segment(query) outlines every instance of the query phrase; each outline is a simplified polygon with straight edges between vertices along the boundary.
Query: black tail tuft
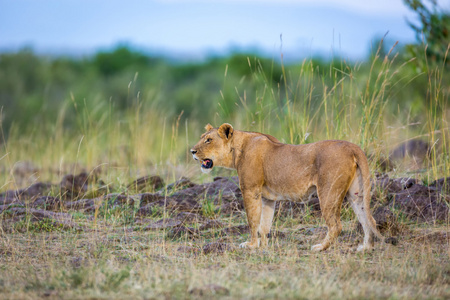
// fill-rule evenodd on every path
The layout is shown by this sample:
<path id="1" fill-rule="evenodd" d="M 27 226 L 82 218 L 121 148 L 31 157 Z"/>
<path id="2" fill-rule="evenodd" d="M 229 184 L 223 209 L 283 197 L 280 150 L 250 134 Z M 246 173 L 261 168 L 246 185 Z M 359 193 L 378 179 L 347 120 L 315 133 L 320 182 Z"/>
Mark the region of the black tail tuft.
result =
<path id="1" fill-rule="evenodd" d="M 385 243 L 391 244 L 395 246 L 398 244 L 398 239 L 393 237 L 389 237 L 384 239 Z"/>

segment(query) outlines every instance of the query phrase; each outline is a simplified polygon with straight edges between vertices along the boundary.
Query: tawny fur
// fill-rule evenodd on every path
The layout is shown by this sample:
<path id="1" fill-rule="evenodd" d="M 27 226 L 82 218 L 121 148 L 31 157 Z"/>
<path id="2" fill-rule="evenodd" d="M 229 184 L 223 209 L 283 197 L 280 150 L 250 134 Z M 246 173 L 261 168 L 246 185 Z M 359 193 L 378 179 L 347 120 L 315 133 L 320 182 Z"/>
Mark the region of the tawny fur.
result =
<path id="1" fill-rule="evenodd" d="M 206 131 L 201 137 L 200 141 L 191 149 L 194 159 L 202 162 L 209 159 L 213 161 L 213 167 L 218 166 L 237 170 L 241 190 L 243 195 L 245 209 L 251 234 L 250 240 L 240 246 L 254 248 L 268 245 L 267 235 L 270 230 L 274 213 L 275 201 L 282 200 L 301 201 L 308 198 L 311 193 L 317 192 L 322 213 L 329 231 L 322 243 L 313 246 L 312 250 L 319 251 L 327 249 L 337 237 L 341 231 L 340 213 L 343 200 L 346 196 L 350 203 L 363 227 L 364 233 L 364 241 L 357 250 L 364 250 L 373 248 L 373 235 L 382 236 L 377 230 L 375 222 L 370 211 L 370 174 L 366 156 L 358 146 L 349 142 L 337 140 L 330 140 L 302 145 L 290 145 L 279 142 L 275 137 L 260 133 L 235 130 L 231 125 L 226 123 L 215 129 L 209 124 L 205 127 Z"/>

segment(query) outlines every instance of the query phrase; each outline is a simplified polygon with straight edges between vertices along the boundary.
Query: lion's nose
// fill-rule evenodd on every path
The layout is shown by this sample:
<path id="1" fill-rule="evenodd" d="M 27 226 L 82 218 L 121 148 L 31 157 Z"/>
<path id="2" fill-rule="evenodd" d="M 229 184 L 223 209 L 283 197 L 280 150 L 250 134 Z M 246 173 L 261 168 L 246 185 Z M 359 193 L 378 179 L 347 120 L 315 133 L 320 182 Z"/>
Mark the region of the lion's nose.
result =
<path id="1" fill-rule="evenodd" d="M 197 151 L 193 149 L 190 150 L 193 155 L 197 153 Z"/>

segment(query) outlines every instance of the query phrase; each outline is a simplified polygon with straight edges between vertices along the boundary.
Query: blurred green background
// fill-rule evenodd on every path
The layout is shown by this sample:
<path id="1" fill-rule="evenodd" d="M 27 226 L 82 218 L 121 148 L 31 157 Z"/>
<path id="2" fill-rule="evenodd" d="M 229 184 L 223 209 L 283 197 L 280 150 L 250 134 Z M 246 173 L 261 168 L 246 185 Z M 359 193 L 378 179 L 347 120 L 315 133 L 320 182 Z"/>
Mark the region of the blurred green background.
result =
<path id="1" fill-rule="evenodd" d="M 223 56 L 210 56 L 198 61 L 181 62 L 162 56 L 151 55 L 122 43 L 113 49 L 82 57 L 45 55 L 38 54 L 31 48 L 24 48 L 20 51 L 0 54 L 0 97 L 3 156 L 2 163 L 6 174 L 16 161 L 31 160 L 40 166 L 59 165 L 63 157 L 66 162 L 79 161 L 91 168 L 103 163 L 140 167 L 149 166 L 143 173 L 149 173 L 150 167 L 167 163 L 174 165 L 192 163 L 187 150 L 197 139 L 207 122 L 217 126 L 224 122 L 231 122 L 238 129 L 268 132 L 289 143 L 305 143 L 323 139 L 345 139 L 357 143 L 369 152 L 388 151 L 394 144 L 410 138 L 422 137 L 434 144 L 436 132 L 445 135 L 448 129 L 448 104 L 450 92 L 450 81 L 448 52 L 450 43 L 450 18 L 448 12 L 425 6 L 419 0 L 404 1 L 417 14 L 420 24 L 410 24 L 417 34 L 417 42 L 403 47 L 380 39 L 364 61 L 347 61 L 338 57 L 328 60 L 318 57 L 306 58 L 302 61 L 284 62 L 282 50 L 279 57 L 267 58 L 254 53 L 233 53 Z"/>

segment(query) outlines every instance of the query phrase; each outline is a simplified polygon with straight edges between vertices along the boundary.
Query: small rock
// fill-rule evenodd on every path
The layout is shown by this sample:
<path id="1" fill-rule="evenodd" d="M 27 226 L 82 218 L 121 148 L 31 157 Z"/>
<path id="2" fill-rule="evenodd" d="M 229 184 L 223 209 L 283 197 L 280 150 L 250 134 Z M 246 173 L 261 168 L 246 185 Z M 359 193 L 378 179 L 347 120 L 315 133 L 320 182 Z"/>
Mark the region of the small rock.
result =
<path id="1" fill-rule="evenodd" d="M 174 227 L 169 231 L 168 236 L 170 238 L 181 238 L 187 236 L 185 237 L 192 238 L 196 237 L 199 235 L 199 231 L 197 229 L 190 227 L 188 227 L 184 225 L 182 225 Z"/>
<path id="2" fill-rule="evenodd" d="M 202 247 L 202 251 L 206 256 L 206 254 L 215 253 L 220 254 L 226 251 L 229 251 L 234 250 L 234 247 L 228 244 L 219 242 L 213 242 L 207 244 Z"/>
<path id="3" fill-rule="evenodd" d="M 224 226 L 220 221 L 216 220 L 210 220 L 206 222 L 207 223 L 201 225 L 199 229 L 201 231 L 213 228 L 223 228 Z"/>
<path id="4" fill-rule="evenodd" d="M 298 231 L 302 233 L 305 235 L 311 235 L 322 234 L 327 232 L 327 228 L 322 226 L 320 227 L 312 227 L 306 228 L 308 227 L 302 228 Z"/>
<path id="5" fill-rule="evenodd" d="M 268 235 L 268 238 L 282 238 L 280 239 L 286 238 L 286 233 L 282 232 L 283 231 L 273 230 L 272 232 L 272 229 Z"/>
<path id="6" fill-rule="evenodd" d="M 218 295 L 225 296 L 230 294 L 228 293 L 230 293 L 228 289 L 222 286 L 214 284 L 210 284 L 201 287 L 197 287 L 190 290 L 189 292 L 191 295 L 198 296 L 214 296 Z"/>
<path id="7" fill-rule="evenodd" d="M 31 205 L 33 207 L 41 207 L 45 209 L 45 210 L 49 210 L 58 211 L 64 206 L 62 202 L 59 198 L 50 196 L 44 196 L 36 199 Z"/>
<path id="8" fill-rule="evenodd" d="M 167 219 L 162 219 L 152 223 L 144 227 L 143 230 L 156 230 L 170 228 L 178 227 L 183 224 L 183 221 L 172 218 L 165 218 Z"/>
<path id="9" fill-rule="evenodd" d="M 189 253 L 197 254 L 199 251 L 199 249 L 195 247 L 187 246 L 180 246 L 177 250 L 178 252 Z"/>
<path id="10" fill-rule="evenodd" d="M 239 226 L 235 226 L 224 228 L 219 234 L 226 236 L 231 235 L 241 235 L 247 233 L 249 233 L 249 229 L 248 225 L 237 225 Z"/>

